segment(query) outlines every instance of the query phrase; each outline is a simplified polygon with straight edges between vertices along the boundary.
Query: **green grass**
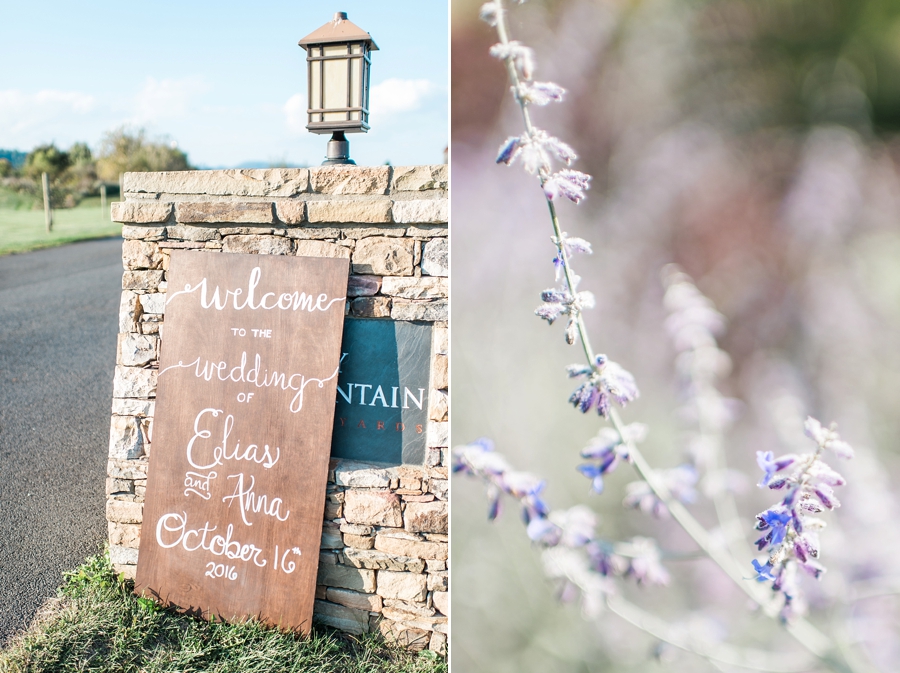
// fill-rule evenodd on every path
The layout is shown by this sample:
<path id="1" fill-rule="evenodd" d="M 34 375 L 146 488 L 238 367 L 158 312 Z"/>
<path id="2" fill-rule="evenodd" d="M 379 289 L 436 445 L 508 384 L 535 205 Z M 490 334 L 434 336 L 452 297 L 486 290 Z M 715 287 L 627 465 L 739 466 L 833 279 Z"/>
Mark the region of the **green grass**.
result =
<path id="1" fill-rule="evenodd" d="M 428 650 L 417 654 L 391 647 L 375 636 L 352 637 L 316 628 L 308 638 L 284 633 L 253 622 L 240 624 L 210 623 L 179 614 L 133 594 L 133 583 L 117 578 L 105 554 L 90 558 L 82 567 L 68 575 L 57 599 L 47 604 L 27 631 L 13 638 L 0 653 L 0 672 L 66 673 L 71 672 L 112 673 L 214 672 L 219 673 L 274 673 L 285 671 L 312 673 L 447 673 L 447 662 Z"/>
<path id="2" fill-rule="evenodd" d="M 42 210 L 0 208 L 0 255 L 16 252 L 23 252 L 40 248 L 50 247 L 81 240 L 120 235 L 121 225 L 110 221 L 108 212 L 101 212 L 99 197 L 85 198 L 77 207 L 69 209 L 57 209 L 53 211 L 54 224 L 51 233 L 47 234 L 45 230 L 44 214 Z"/>

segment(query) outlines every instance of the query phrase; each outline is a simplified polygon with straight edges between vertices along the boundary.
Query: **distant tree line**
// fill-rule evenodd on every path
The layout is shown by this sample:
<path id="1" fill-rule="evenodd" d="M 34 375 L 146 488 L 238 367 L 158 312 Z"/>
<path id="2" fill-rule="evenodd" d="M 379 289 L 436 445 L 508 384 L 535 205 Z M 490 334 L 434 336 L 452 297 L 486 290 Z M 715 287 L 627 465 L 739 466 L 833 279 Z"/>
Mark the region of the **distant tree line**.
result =
<path id="1" fill-rule="evenodd" d="M 123 127 L 104 134 L 96 157 L 86 143 L 76 142 L 66 150 L 60 149 L 53 143 L 40 145 L 29 152 L 18 167 L 10 159 L 20 158 L 20 153 L 4 151 L 0 156 L 0 191 L 7 193 L 6 203 L 14 206 L 37 207 L 41 193 L 41 176 L 45 171 L 50 179 L 52 200 L 55 207 L 74 207 L 84 197 L 99 194 L 101 185 L 115 185 L 115 192 L 118 188 L 119 175 L 128 172 L 191 170 L 191 166 L 186 153 L 164 140 L 150 140 L 143 129 L 131 131 Z"/>

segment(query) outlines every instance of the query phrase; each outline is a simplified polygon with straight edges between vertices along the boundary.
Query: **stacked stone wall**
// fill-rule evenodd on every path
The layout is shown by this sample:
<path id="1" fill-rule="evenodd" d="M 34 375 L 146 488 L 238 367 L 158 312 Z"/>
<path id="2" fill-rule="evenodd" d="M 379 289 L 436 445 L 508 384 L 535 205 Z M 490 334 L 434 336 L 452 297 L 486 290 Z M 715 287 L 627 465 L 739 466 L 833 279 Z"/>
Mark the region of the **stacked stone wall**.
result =
<path id="1" fill-rule="evenodd" d="M 345 312 L 349 316 L 433 323 L 430 403 L 424 465 L 390 466 L 335 459 L 330 465 L 314 619 L 352 634 L 375 630 L 410 647 L 445 651 L 448 622 L 448 288 L 447 165 L 373 168 L 342 166 L 302 169 L 199 171 L 125 174 L 125 201 L 113 204 L 112 220 L 123 223 L 123 276 L 107 476 L 107 512 L 111 560 L 118 571 L 132 578 L 136 570 L 152 431 L 160 343 L 164 340 L 166 277 L 171 250 L 186 249 L 204 253 L 246 253 L 349 258 L 351 265 Z"/>

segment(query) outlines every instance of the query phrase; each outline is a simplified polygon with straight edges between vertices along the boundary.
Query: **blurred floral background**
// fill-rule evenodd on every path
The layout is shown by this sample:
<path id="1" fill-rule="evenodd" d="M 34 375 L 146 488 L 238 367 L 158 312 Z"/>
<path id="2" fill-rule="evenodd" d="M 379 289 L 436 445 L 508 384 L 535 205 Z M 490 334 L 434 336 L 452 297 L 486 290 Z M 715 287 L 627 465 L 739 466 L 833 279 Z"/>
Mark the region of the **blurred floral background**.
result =
<path id="1" fill-rule="evenodd" d="M 807 414 L 838 423 L 841 436 L 856 447 L 856 459 L 836 466 L 848 482 L 822 536 L 822 563 L 829 569 L 820 582 L 804 578 L 812 622 L 834 634 L 862 670 L 900 671 L 900 506 L 894 493 L 900 464 L 900 0 L 530 0 L 509 13 L 512 36 L 537 50 L 536 80 L 556 82 L 569 90 L 564 104 L 531 110 L 537 125 L 573 146 L 580 156 L 572 167 L 595 176 L 585 203 L 558 205 L 563 230 L 593 242 L 594 255 L 577 261 L 583 289 L 594 291 L 598 306 L 585 314 L 594 347 L 634 373 L 643 396 L 622 412 L 626 422 L 642 421 L 651 428 L 642 448 L 655 467 L 672 468 L 685 461 L 687 435 L 674 368 L 675 352 L 666 334 L 660 271 L 667 262 L 679 263 L 728 320 L 720 344 L 733 361 L 720 389 L 739 402 L 725 445 L 741 512 L 748 541 L 754 539 L 754 516 L 772 503 L 772 495 L 757 488 L 756 452 L 808 450 L 801 423 Z M 673 523 L 621 508 L 627 482 L 638 478 L 624 465 L 609 477 L 603 495 L 590 495 L 590 482 L 576 471 L 580 451 L 601 425 L 597 416 L 579 414 L 565 402 L 576 385 L 565 376 L 565 365 L 584 359 L 579 348 L 566 346 L 561 329 L 533 316 L 541 291 L 554 285 L 552 232 L 542 191 L 532 176 L 494 163 L 500 143 L 523 129 L 501 63 L 487 54 L 497 35 L 478 19 L 478 0 L 452 0 L 453 440 L 457 445 L 488 435 L 516 467 L 547 478 L 546 499 L 555 509 L 585 503 L 600 515 L 600 535 L 618 539 L 639 535 L 657 536 L 664 548 L 689 552 L 696 547 Z M 455 477 L 452 526 L 453 602 L 452 668 L 454 672 L 718 670 L 701 659 L 668 648 L 609 613 L 589 622 L 542 574 L 539 554 L 527 538 L 514 502 L 498 520 L 489 524 L 483 486 L 475 480 Z M 785 652 L 799 648 L 773 621 L 749 608 L 745 596 L 708 560 L 669 561 L 669 587 L 620 585 L 625 595 L 699 637 Z M 708 506 L 691 508 L 711 528 Z"/>

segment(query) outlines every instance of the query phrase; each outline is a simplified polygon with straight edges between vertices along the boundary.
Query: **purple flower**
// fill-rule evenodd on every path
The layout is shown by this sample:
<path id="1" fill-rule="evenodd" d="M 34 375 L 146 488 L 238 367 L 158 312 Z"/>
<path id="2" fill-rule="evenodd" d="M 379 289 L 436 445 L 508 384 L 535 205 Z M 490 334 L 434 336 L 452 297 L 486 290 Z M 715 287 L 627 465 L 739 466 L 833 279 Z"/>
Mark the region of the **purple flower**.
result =
<path id="1" fill-rule="evenodd" d="M 567 198 L 575 203 L 579 203 L 585 196 L 585 192 L 589 187 L 589 183 L 591 176 L 574 170 L 564 169 L 550 176 L 542 185 L 545 195 L 548 199 L 553 200 L 561 196 Z"/>
<path id="2" fill-rule="evenodd" d="M 558 248 L 557 254 L 553 260 L 556 273 L 556 280 L 559 281 L 562 275 L 562 271 L 567 260 L 571 259 L 573 253 L 579 253 L 592 254 L 592 247 L 590 243 L 582 238 L 574 237 L 568 237 L 564 232 L 560 238 L 554 237 L 550 238 Z"/>
<path id="3" fill-rule="evenodd" d="M 566 311 L 566 307 L 557 303 L 544 303 L 535 310 L 535 315 L 548 322 L 548 324 L 552 324 Z"/>
<path id="4" fill-rule="evenodd" d="M 763 549 L 768 545 L 776 546 L 781 544 L 785 538 L 788 529 L 788 525 L 792 520 L 792 515 L 790 511 L 779 511 L 770 509 L 756 516 L 758 520 L 757 529 L 770 531 L 756 542 L 759 549 Z"/>
<path id="5" fill-rule="evenodd" d="M 531 104 L 543 106 L 553 102 L 561 102 L 566 91 L 561 87 L 551 82 L 533 82 L 520 84 L 518 88 L 514 93 L 520 101 Z"/>
<path id="6" fill-rule="evenodd" d="M 575 376 L 589 374 L 589 379 L 573 392 L 569 399 L 570 403 L 584 413 L 595 407 L 602 417 L 607 417 L 611 398 L 623 406 L 638 397 L 639 393 L 633 376 L 615 362 L 608 361 L 604 355 L 597 355 L 597 371 L 592 370 L 576 373 Z M 570 375 L 573 370 L 569 367 Z"/>
<path id="7" fill-rule="evenodd" d="M 522 142 L 522 138 L 517 136 L 507 139 L 501 146 L 496 159 L 496 163 L 503 163 L 507 165 L 511 164 L 515 159 L 521 150 Z"/>
<path id="8" fill-rule="evenodd" d="M 497 25 L 498 15 L 500 9 L 496 2 L 487 2 L 481 6 L 479 14 L 481 20 L 485 21 L 488 25 L 493 27 Z"/>
<path id="9" fill-rule="evenodd" d="M 534 55 L 534 51 L 530 48 L 523 45 L 517 41 L 511 41 L 505 44 L 501 43 L 493 45 L 489 51 L 490 55 L 503 60 L 511 60 L 518 71 L 527 80 L 531 80 L 535 66 Z"/>
<path id="10" fill-rule="evenodd" d="M 639 584 L 667 585 L 669 581 L 669 575 L 661 562 L 660 553 L 655 541 L 649 538 L 634 537 L 630 545 L 630 563 L 627 574 L 632 575 Z"/>
<path id="11" fill-rule="evenodd" d="M 769 485 L 771 480 L 775 473 L 789 466 L 795 462 L 796 457 L 791 455 L 784 456 L 775 461 L 773 452 L 769 451 L 763 452 L 757 451 L 757 464 L 764 473 L 758 485 L 761 488 Z M 780 488 L 781 486 L 776 487 L 772 486 L 774 488 Z"/>
<path id="12" fill-rule="evenodd" d="M 610 467 L 615 461 L 616 457 L 613 453 L 608 463 L 601 463 L 600 465 L 586 464 L 579 465 L 576 469 L 587 478 L 591 479 L 591 490 L 598 494 L 602 493 L 604 487 L 602 475 L 609 471 Z"/>
<path id="13" fill-rule="evenodd" d="M 561 528 L 542 515 L 531 519 L 527 526 L 526 532 L 528 536 L 532 541 L 549 546 L 554 546 L 559 543 L 562 533 Z"/>
<path id="14" fill-rule="evenodd" d="M 753 559 L 752 564 L 757 573 L 757 577 L 756 578 L 758 582 L 773 581 L 777 579 L 775 575 L 772 572 L 773 568 L 771 561 L 767 561 L 765 565 L 761 564 L 757 559 Z"/>
<path id="15" fill-rule="evenodd" d="M 830 427 L 826 428 L 816 419 L 810 416 L 805 422 L 804 426 L 805 434 L 812 439 L 823 449 L 828 449 L 832 450 L 840 457 L 846 459 L 852 458 L 854 454 L 852 447 L 848 444 L 841 440 L 837 432 L 837 426 L 833 422 Z"/>
<path id="16" fill-rule="evenodd" d="M 625 406 L 629 402 L 639 397 L 639 392 L 633 375 L 631 374 L 615 362 L 609 361 L 603 369 L 600 376 L 600 382 L 603 387 L 621 406 Z"/>
<path id="17" fill-rule="evenodd" d="M 840 506 L 840 502 L 836 497 L 832 488 L 827 483 L 821 483 L 815 488 L 814 492 L 816 496 L 821 503 L 825 507 L 829 509 L 833 509 Z"/>

